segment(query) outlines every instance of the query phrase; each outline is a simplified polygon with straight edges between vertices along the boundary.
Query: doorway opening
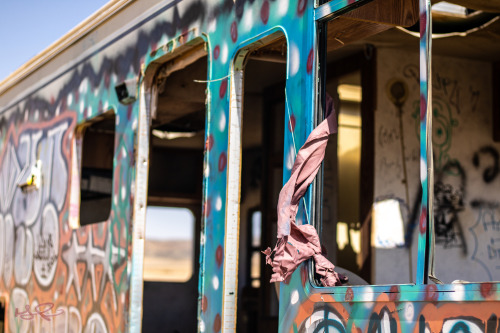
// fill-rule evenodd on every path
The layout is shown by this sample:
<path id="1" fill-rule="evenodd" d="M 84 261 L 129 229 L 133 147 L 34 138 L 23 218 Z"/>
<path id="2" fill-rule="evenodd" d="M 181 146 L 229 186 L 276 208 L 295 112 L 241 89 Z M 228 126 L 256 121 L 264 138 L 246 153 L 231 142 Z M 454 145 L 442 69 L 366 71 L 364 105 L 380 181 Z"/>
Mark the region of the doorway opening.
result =
<path id="1" fill-rule="evenodd" d="M 239 255 L 237 332 L 269 332 L 278 330 L 278 295 L 274 286 L 270 281 L 272 270 L 265 263 L 265 256 L 260 252 L 266 245 L 275 243 L 276 237 L 276 224 L 277 218 L 276 209 L 279 192 L 282 188 L 283 170 L 283 156 L 285 120 L 285 98 L 287 43 L 284 35 L 279 35 L 272 41 L 248 54 L 244 71 L 242 138 L 242 152 Z"/>
<path id="2" fill-rule="evenodd" d="M 207 79 L 207 58 L 203 42 L 183 54 L 161 66 L 156 75 L 153 89 L 157 90 L 156 101 L 153 106 L 150 139 L 148 197 L 145 230 L 143 311 L 142 332 L 195 332 L 197 328 L 197 308 L 198 290 L 200 234 L 202 215 L 201 203 L 202 197 L 206 85 L 194 81 Z M 166 307 L 165 302 L 176 305 Z"/>

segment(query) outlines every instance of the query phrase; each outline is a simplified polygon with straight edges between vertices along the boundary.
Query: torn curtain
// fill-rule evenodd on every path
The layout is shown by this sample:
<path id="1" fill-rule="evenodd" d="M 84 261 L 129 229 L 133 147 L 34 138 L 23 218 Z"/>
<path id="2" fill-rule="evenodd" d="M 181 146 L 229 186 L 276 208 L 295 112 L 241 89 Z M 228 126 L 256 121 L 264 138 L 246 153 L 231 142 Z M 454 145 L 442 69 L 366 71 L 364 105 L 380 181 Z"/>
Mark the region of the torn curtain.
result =
<path id="1" fill-rule="evenodd" d="M 280 192 L 277 208 L 278 218 L 278 240 L 274 250 L 268 248 L 263 252 L 266 256 L 266 263 L 272 266 L 273 272 L 270 282 L 285 281 L 302 262 L 312 257 L 315 261 L 316 273 L 321 276 L 320 280 L 323 286 L 331 286 L 344 284 L 347 279 L 334 271 L 334 266 L 322 253 L 318 233 L 312 224 L 296 225 L 295 221 L 299 203 L 306 191 L 308 186 L 314 179 L 323 161 L 329 135 L 337 132 L 337 122 L 336 115 L 333 109 L 333 100 L 327 96 L 327 117 L 310 134 L 303 146 L 298 152 L 292 169 L 290 178 Z"/>

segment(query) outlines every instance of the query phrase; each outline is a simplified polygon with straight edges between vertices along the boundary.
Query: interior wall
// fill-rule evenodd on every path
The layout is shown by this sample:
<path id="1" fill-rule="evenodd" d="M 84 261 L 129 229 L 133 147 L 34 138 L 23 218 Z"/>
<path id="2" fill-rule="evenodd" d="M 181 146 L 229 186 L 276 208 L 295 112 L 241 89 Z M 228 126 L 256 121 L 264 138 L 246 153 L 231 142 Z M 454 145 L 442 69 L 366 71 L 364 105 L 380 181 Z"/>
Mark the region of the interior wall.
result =
<path id="1" fill-rule="evenodd" d="M 500 144 L 493 142 L 492 125 L 492 63 L 448 57 L 433 56 L 433 134 L 435 181 L 434 209 L 436 224 L 436 276 L 447 284 L 457 279 L 469 281 L 483 281 L 500 280 L 500 195 L 499 158 Z M 405 233 L 408 226 L 408 217 L 415 208 L 415 200 L 419 193 L 420 182 L 419 173 L 419 53 L 387 48 L 378 49 L 377 80 L 377 107 L 375 118 L 375 202 L 385 198 L 394 198 L 403 204 L 401 209 L 405 224 Z M 410 283 L 409 252 L 406 248 L 386 249 L 374 248 L 373 283 Z M 408 176 L 409 201 L 405 200 L 405 189 L 398 109 L 390 100 L 387 85 L 393 79 L 401 80 L 407 85 L 408 95 L 403 105 L 403 135 L 405 147 L 405 160 Z M 416 252 L 418 232 L 418 220 L 417 225 L 409 237 L 413 242 L 413 277 L 416 270 Z"/>

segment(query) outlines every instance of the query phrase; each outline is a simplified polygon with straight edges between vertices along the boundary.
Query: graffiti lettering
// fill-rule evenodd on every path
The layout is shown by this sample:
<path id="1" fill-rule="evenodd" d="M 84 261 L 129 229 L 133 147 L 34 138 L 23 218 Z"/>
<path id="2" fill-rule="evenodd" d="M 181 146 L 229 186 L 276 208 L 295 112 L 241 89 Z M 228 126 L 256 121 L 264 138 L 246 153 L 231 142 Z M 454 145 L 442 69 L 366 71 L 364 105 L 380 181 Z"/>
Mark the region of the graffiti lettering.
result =
<path id="1" fill-rule="evenodd" d="M 500 232 L 500 220 L 495 220 L 493 216 L 491 219 L 484 218 L 482 222 L 483 227 L 485 232 L 491 231 Z"/>
<path id="2" fill-rule="evenodd" d="M 472 87 L 469 87 L 470 92 L 471 96 L 471 111 L 474 112 L 475 112 L 480 98 L 480 90 L 477 90 Z"/>
<path id="3" fill-rule="evenodd" d="M 399 140 L 399 134 L 397 130 L 393 128 L 386 128 L 386 127 L 382 125 L 379 129 L 378 134 L 379 132 L 378 138 L 380 146 L 383 147 L 386 145 L 396 141 L 397 140 Z"/>
<path id="4" fill-rule="evenodd" d="M 33 236 L 31 230 L 27 229 L 22 225 L 17 228 L 16 233 L 15 252 L 15 256 L 14 275 L 16 283 L 24 286 L 28 283 L 30 275 L 32 270 L 33 258 Z"/>
<path id="5" fill-rule="evenodd" d="M 500 243 L 500 239 L 497 239 L 491 238 L 491 242 L 487 247 L 488 255 L 488 259 L 492 260 L 496 259 L 500 260 L 500 244 L 495 246 L 495 242 Z"/>
<path id="6" fill-rule="evenodd" d="M 54 247 L 51 234 L 50 233 L 46 239 L 43 235 L 39 237 L 40 241 L 39 242 L 39 246 L 35 255 L 34 254 L 34 258 L 38 260 L 42 260 L 46 261 L 46 267 L 43 267 L 42 271 L 50 271 L 54 265 L 58 257 L 54 253 Z"/>
<path id="7" fill-rule="evenodd" d="M 437 73 L 436 76 L 436 83 L 433 88 L 437 91 L 443 91 L 444 95 L 449 97 L 450 104 L 456 108 L 458 114 L 461 114 L 460 107 L 460 88 L 458 84 L 458 80 L 444 77 Z"/>
<path id="8" fill-rule="evenodd" d="M 403 70 L 403 75 L 407 78 L 413 79 L 415 82 L 420 83 L 419 68 L 418 66 L 413 64 L 408 64 L 410 65 L 405 66 Z"/>
<path id="9" fill-rule="evenodd" d="M 25 311 L 20 313 L 17 307 L 15 310 L 15 318 L 19 317 L 24 320 L 30 320 L 34 319 L 36 315 L 38 315 L 45 320 L 50 321 L 50 318 L 63 314 L 64 310 L 60 309 L 53 313 L 49 313 L 55 305 L 52 303 L 43 303 L 36 306 L 34 312 L 30 312 L 30 305 L 25 305 Z M 44 309 L 44 307 L 48 307 Z"/>
<path id="10" fill-rule="evenodd" d="M 482 205 L 478 202 L 471 207 L 478 209 L 478 217 L 475 225 L 469 228 L 469 229 L 474 237 L 474 251 L 471 258 L 472 260 L 477 262 L 484 268 L 489 280 L 494 280 L 493 277 L 492 270 L 497 273 L 500 269 L 498 262 L 500 259 L 500 219 L 497 214 L 499 205 L 488 204 Z"/>
<path id="11" fill-rule="evenodd" d="M 386 159 L 388 158 L 384 157 L 380 160 L 379 165 L 380 173 L 384 174 L 385 173 L 394 173 L 395 177 L 399 178 L 400 176 L 401 178 L 402 170 L 402 166 L 396 161 L 391 161 Z"/>

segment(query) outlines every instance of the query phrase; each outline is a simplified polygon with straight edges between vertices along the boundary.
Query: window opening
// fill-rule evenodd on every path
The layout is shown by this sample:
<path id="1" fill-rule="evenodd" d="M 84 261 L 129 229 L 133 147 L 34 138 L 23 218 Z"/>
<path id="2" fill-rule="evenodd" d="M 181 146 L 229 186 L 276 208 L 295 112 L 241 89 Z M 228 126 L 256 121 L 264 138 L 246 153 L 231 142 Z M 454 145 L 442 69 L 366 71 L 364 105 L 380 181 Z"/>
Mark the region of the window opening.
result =
<path id="1" fill-rule="evenodd" d="M 361 253 L 364 263 L 359 274 L 372 284 L 414 283 L 417 276 L 417 243 L 421 192 L 420 177 L 420 133 L 419 38 L 401 28 L 389 28 L 388 23 L 377 19 L 365 23 L 375 25 L 372 30 L 361 21 L 360 11 L 353 11 L 323 24 L 327 28 L 324 60 L 325 68 L 322 86 L 333 97 L 340 89 L 346 76 L 359 70 L 361 91 L 361 151 L 359 197 L 359 213 Z M 495 115 L 494 89 L 495 85 L 491 69 L 498 60 L 498 50 L 492 47 L 481 51 L 471 46 L 479 42 L 479 35 L 491 33 L 493 28 L 485 26 L 479 29 L 479 34 L 464 34 L 459 38 L 451 36 L 433 39 L 432 97 L 434 168 L 434 198 L 433 205 L 436 272 L 436 277 L 445 283 L 499 281 L 500 270 L 495 223 L 499 220 L 500 210 L 495 196 L 499 188 L 500 177 L 484 179 L 486 167 L 494 167 L 499 146 L 492 137 L 491 125 Z M 328 248 L 328 256 L 334 264 L 342 266 L 341 248 L 347 243 L 348 226 L 342 224 L 344 205 L 339 197 L 336 201 L 338 215 L 333 217 L 335 227 L 327 225 L 330 218 L 328 207 L 324 206 L 321 233 L 325 247 L 329 246 L 327 240 L 338 240 L 339 249 Z M 339 114 L 339 132 L 337 139 L 336 184 L 332 189 L 327 185 L 327 170 L 327 159 L 323 179 L 323 202 L 329 190 L 342 197 L 341 154 L 343 98 L 337 97 L 337 110 Z M 458 104 L 450 94 L 451 84 L 463 98 Z M 444 23 L 444 17 L 434 15 L 432 24 Z M 487 45 L 496 45 L 494 38 Z M 483 142 L 479 146 L 470 142 Z M 367 258 L 362 254 L 367 250 Z M 372 161 L 372 167 L 366 167 Z"/>
<path id="2" fill-rule="evenodd" d="M 338 16 L 327 22 L 319 23 L 320 31 L 320 100 L 324 100 L 328 94 L 333 99 L 338 121 L 338 133 L 329 138 L 318 189 L 321 195 L 316 216 L 321 217 L 318 228 L 323 246 L 329 260 L 351 279 L 349 284 L 399 284 L 413 282 L 416 263 L 416 246 L 405 248 L 405 233 L 411 224 L 409 207 L 417 194 L 410 190 L 411 199 L 406 198 L 404 189 L 398 185 L 408 183 L 407 179 L 417 173 L 412 184 L 419 185 L 418 163 L 407 178 L 400 172 L 385 172 L 379 168 L 392 163 L 399 166 L 409 158 L 401 156 L 398 138 L 399 126 L 392 127 L 392 121 L 399 118 L 397 107 L 390 122 L 376 118 L 375 110 L 389 106 L 380 104 L 381 94 L 386 92 L 386 87 L 380 84 L 380 71 L 390 66 L 386 59 L 379 57 L 378 48 L 389 40 L 398 40 L 392 25 L 413 25 L 418 17 L 418 1 L 407 1 L 408 16 L 388 15 L 392 7 L 387 2 L 375 1 Z M 403 42 L 390 47 L 405 49 L 415 48 L 418 56 L 418 39 L 411 43 Z M 383 133 L 376 136 L 377 131 L 388 127 L 391 145 L 376 145 L 385 138 Z M 388 184 L 395 184 L 396 190 L 390 188 Z M 377 159 L 385 154 L 389 157 Z M 369 10 L 377 6 L 377 11 Z M 388 205 L 380 204 L 387 201 Z"/>
<path id="3" fill-rule="evenodd" d="M 107 220 L 110 214 L 113 178 L 113 159 L 115 148 L 115 133 L 116 119 L 114 111 L 109 111 L 77 127 L 76 141 L 76 145 L 81 154 L 80 201 L 80 226 L 82 226 Z"/>
<path id="4" fill-rule="evenodd" d="M 192 212 L 186 208 L 152 206 L 148 206 L 146 213 L 145 246 L 144 259 L 144 268 L 143 275 L 145 281 L 184 282 L 188 281 L 192 277 L 194 262 L 194 230 L 195 218 Z"/>
<path id="5" fill-rule="evenodd" d="M 337 246 L 337 257 L 336 264 L 359 275 L 362 265 L 360 227 L 361 223 L 359 214 L 360 198 L 361 139 L 362 134 L 361 121 L 361 110 L 360 105 L 362 92 L 360 82 L 360 71 L 355 72 L 338 78 L 337 93 L 339 97 L 337 146 L 338 166 L 337 178 L 339 195 L 338 200 Z"/>

